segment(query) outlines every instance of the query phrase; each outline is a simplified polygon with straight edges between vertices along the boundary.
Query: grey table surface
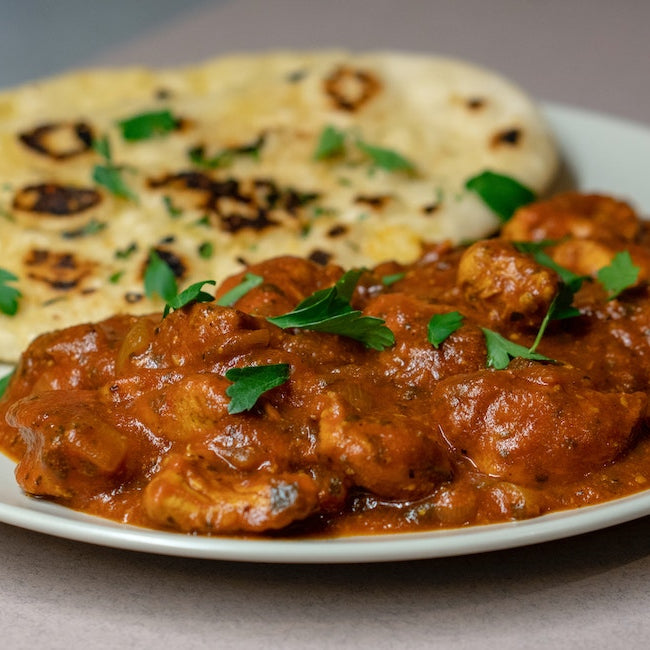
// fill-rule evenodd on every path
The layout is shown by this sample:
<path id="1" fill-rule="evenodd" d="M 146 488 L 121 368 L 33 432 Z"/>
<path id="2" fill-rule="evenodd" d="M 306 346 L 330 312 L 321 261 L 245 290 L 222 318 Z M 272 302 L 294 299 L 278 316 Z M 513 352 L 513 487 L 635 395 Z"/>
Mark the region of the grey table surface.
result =
<path id="1" fill-rule="evenodd" d="M 149 648 L 158 646 L 192 648 L 427 648 L 647 648 L 650 631 L 650 516 L 613 528 L 561 541 L 471 556 L 400 563 L 345 565 L 268 565 L 196 560 L 123 551 L 56 538 L 0 524 L 0 646 L 4 648 Z M 156 66 L 191 62 L 234 50 L 339 46 L 355 49 L 397 49 L 442 54 L 471 60 L 496 69 L 518 82 L 536 97 L 624 117 L 650 125 L 650 2 L 646 0 L 389 0 L 223 0 L 215 2 L 158 0 L 97 2 L 78 0 L 1 0 L 0 5 L 0 86 L 8 86 L 82 65 L 139 63 Z"/>

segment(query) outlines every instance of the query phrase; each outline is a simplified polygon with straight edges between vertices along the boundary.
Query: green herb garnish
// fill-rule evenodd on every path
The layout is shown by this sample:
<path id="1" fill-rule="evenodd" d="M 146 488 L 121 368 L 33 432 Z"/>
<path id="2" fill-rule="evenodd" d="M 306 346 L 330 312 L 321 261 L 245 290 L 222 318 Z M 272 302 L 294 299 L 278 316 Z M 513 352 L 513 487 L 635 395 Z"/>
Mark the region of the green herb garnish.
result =
<path id="1" fill-rule="evenodd" d="M 429 320 L 427 333 L 428 335 L 428 340 L 436 349 L 453 333 L 461 327 L 465 317 L 459 311 L 454 311 L 443 314 L 436 314 Z"/>
<path id="2" fill-rule="evenodd" d="M 338 129 L 328 124 L 323 130 L 320 135 L 319 140 L 314 155 L 314 159 L 318 160 L 322 160 L 338 156 L 344 154 L 346 136 L 345 132 Z"/>
<path id="3" fill-rule="evenodd" d="M 92 141 L 92 148 L 104 159 L 109 163 L 112 159 L 112 155 L 110 143 L 108 136 L 105 135 L 98 139 Z"/>
<path id="4" fill-rule="evenodd" d="M 178 292 L 176 278 L 172 269 L 154 249 L 150 253 L 147 266 L 144 275 L 144 286 L 146 295 L 151 299 L 157 294 L 167 303 L 174 300 Z"/>
<path id="5" fill-rule="evenodd" d="M 22 293 L 17 289 L 8 285 L 7 283 L 17 281 L 18 277 L 11 272 L 7 270 L 0 268 L 0 312 L 13 317 L 18 311 L 20 297 L 22 299 Z"/>
<path id="6" fill-rule="evenodd" d="M 69 230 L 61 232 L 61 236 L 66 239 L 72 239 L 95 234 L 100 232 L 106 228 L 108 224 L 104 222 L 101 222 L 95 219 L 90 219 L 83 227 L 73 230 Z"/>
<path id="7" fill-rule="evenodd" d="M 172 198 L 166 195 L 163 198 L 163 203 L 168 214 L 172 218 L 177 218 L 181 216 L 183 211 L 179 208 L 173 204 Z"/>
<path id="8" fill-rule="evenodd" d="M 225 373 L 225 377 L 234 383 L 226 389 L 226 393 L 231 399 L 228 405 L 228 411 L 231 415 L 252 409 L 261 395 L 271 389 L 283 384 L 289 379 L 290 371 L 290 364 L 272 364 L 261 366 L 251 366 L 239 368 L 231 368 Z"/>
<path id="9" fill-rule="evenodd" d="M 176 129 L 179 122 L 172 114 L 169 110 L 160 110 L 151 112 L 143 113 L 118 122 L 123 138 L 128 141 L 137 141 L 149 139 L 155 136 L 164 135 Z"/>
<path id="10" fill-rule="evenodd" d="M 406 158 L 394 150 L 370 144 L 358 137 L 353 138 L 354 146 L 371 160 L 373 165 L 372 170 L 379 168 L 391 172 L 397 172 L 401 171 L 411 173 L 415 171 L 415 166 Z M 348 133 L 331 125 L 327 125 L 322 130 L 313 156 L 315 160 L 325 160 L 341 156 L 345 153 Z"/>
<path id="11" fill-rule="evenodd" d="M 356 145 L 362 151 L 372 160 L 373 166 L 390 172 L 399 172 L 399 171 L 411 173 L 415 172 L 415 166 L 408 160 L 400 154 L 393 150 L 369 144 L 361 140 L 357 140 Z"/>
<path id="12" fill-rule="evenodd" d="M 214 296 L 211 294 L 202 290 L 204 285 L 216 285 L 215 280 L 207 280 L 194 283 L 169 300 L 168 299 L 163 312 L 163 318 L 166 318 L 170 311 L 179 309 L 191 303 L 197 303 L 210 302 L 214 300 Z"/>
<path id="13" fill-rule="evenodd" d="M 234 156 L 229 150 L 224 150 L 210 157 L 207 157 L 203 146 L 192 147 L 188 152 L 188 156 L 191 162 L 200 167 L 207 169 L 214 169 L 222 167 L 226 167 L 232 164 Z"/>
<path id="14" fill-rule="evenodd" d="M 233 163 L 236 156 L 250 156 L 258 160 L 261 149 L 265 141 L 265 135 L 261 134 L 256 140 L 249 144 L 239 146 L 229 147 L 223 149 L 212 156 L 207 156 L 205 152 L 205 147 L 201 146 L 192 147 L 188 152 L 188 156 L 193 163 L 200 167 L 207 169 L 215 169 L 229 166 Z"/>
<path id="15" fill-rule="evenodd" d="M 209 259 L 213 256 L 214 252 L 214 245 L 210 242 L 204 242 L 198 246 L 198 250 L 199 256 L 203 259 Z"/>
<path id="16" fill-rule="evenodd" d="M 381 350 L 394 344 L 395 339 L 391 330 L 384 325 L 385 321 L 376 317 L 364 316 L 361 311 L 354 310 L 350 303 L 356 285 L 364 269 L 354 269 L 346 272 L 333 287 L 316 292 L 301 302 L 294 310 L 281 316 L 268 318 L 268 321 L 282 328 L 299 328 L 341 335 L 359 341 L 369 348 Z"/>
<path id="17" fill-rule="evenodd" d="M 203 227 L 210 227 L 211 223 L 210 219 L 210 215 L 205 214 L 202 216 L 194 222 L 194 226 L 195 225 Z"/>
<path id="18" fill-rule="evenodd" d="M 118 259 L 128 259 L 131 255 L 137 251 L 137 244 L 133 241 L 129 246 L 124 249 L 119 249 L 115 251 L 115 257 Z"/>
<path id="19" fill-rule="evenodd" d="M 106 188 L 112 194 L 121 198 L 133 200 L 138 198 L 127 185 L 122 176 L 123 168 L 119 167 L 104 165 L 95 165 L 92 177 L 95 183 Z"/>
<path id="20" fill-rule="evenodd" d="M 123 271 L 118 271 L 114 273 L 109 276 L 109 282 L 112 284 L 118 284 L 122 277 L 123 277 L 125 272 L 122 270 Z"/>
<path id="21" fill-rule="evenodd" d="M 10 373 L 0 378 L 0 397 L 2 397 L 6 391 L 9 384 L 13 376 L 15 371 L 11 371 Z"/>
<path id="22" fill-rule="evenodd" d="M 221 306 L 231 306 L 254 288 L 262 284 L 264 280 L 261 276 L 251 273 L 246 273 L 240 283 L 224 294 L 217 300 L 217 304 Z"/>
<path id="23" fill-rule="evenodd" d="M 101 165 L 95 165 L 93 169 L 92 178 L 95 183 L 105 188 L 114 195 L 122 198 L 136 201 L 137 197 L 127 185 L 122 176 L 125 167 L 115 165 L 112 160 L 112 154 L 109 140 L 107 136 L 104 136 L 97 140 L 93 141 L 93 147 L 96 152 L 104 158 L 105 164 Z"/>
<path id="24" fill-rule="evenodd" d="M 383 276 L 381 279 L 382 284 L 387 287 L 401 280 L 406 276 L 406 272 L 397 272 L 399 273 L 390 274 Z"/>
<path id="25" fill-rule="evenodd" d="M 483 201 L 499 218 L 503 222 L 507 222 L 518 208 L 535 200 L 536 196 L 533 191 L 515 179 L 508 176 L 489 171 L 485 171 L 469 179 L 465 185 L 466 189 L 475 192 Z"/>
<path id="26" fill-rule="evenodd" d="M 513 358 L 520 358 L 541 361 L 552 361 L 552 360 L 525 347 L 515 343 L 505 338 L 499 334 L 486 328 L 481 328 L 484 334 L 487 348 L 487 366 L 498 370 L 505 369 Z"/>
<path id="27" fill-rule="evenodd" d="M 616 298 L 621 292 L 635 284 L 639 276 L 640 268 L 634 265 L 630 253 L 626 250 L 616 254 L 610 264 L 600 269 L 597 273 L 597 279 L 603 286 L 607 292 L 609 301 Z"/>

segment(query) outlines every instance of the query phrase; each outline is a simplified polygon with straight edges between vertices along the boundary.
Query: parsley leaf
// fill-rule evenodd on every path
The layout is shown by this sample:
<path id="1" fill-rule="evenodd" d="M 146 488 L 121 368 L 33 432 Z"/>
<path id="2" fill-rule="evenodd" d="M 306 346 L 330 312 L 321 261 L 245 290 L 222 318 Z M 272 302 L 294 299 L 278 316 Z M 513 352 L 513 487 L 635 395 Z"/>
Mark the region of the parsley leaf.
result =
<path id="1" fill-rule="evenodd" d="M 122 177 L 123 167 L 115 165 L 112 161 L 112 154 L 110 142 L 106 135 L 101 138 L 93 141 L 92 145 L 94 150 L 104 159 L 106 164 L 102 165 L 95 165 L 93 169 L 92 179 L 97 184 L 104 187 L 111 193 L 118 197 L 137 201 L 137 197 L 128 186 Z"/>
<path id="2" fill-rule="evenodd" d="M 109 138 L 105 135 L 100 138 L 93 140 L 92 144 L 92 148 L 103 158 L 109 163 L 112 159 L 112 155 Z"/>
<path id="3" fill-rule="evenodd" d="M 15 371 L 11 371 L 10 373 L 0 378 L 0 397 L 2 397 L 6 391 L 7 388 L 13 376 Z"/>
<path id="4" fill-rule="evenodd" d="M 206 302 L 210 302 L 214 300 L 214 296 L 202 290 L 204 285 L 216 285 L 215 280 L 208 280 L 204 281 L 200 281 L 191 285 L 179 293 L 166 303 L 163 314 L 163 319 L 173 310 L 177 310 L 193 302 L 199 303 Z"/>
<path id="5" fill-rule="evenodd" d="M 163 110 L 144 113 L 119 121 L 118 124 L 121 129 L 122 137 L 128 141 L 137 141 L 149 139 L 155 136 L 166 134 L 176 129 L 178 125 L 178 121 L 169 110 Z"/>
<path id="6" fill-rule="evenodd" d="M 485 171 L 465 181 L 465 187 L 469 190 L 475 192 L 483 201 L 499 218 L 503 222 L 507 222 L 518 208 L 535 200 L 535 193 L 515 179 L 507 176 L 490 171 Z"/>
<path id="7" fill-rule="evenodd" d="M 214 245 L 210 241 L 206 241 L 201 243 L 198 248 L 198 252 L 199 256 L 203 259 L 209 259 L 213 256 L 214 252 Z"/>
<path id="8" fill-rule="evenodd" d="M 238 155 L 250 156 L 256 159 L 259 158 L 261 149 L 266 139 L 265 134 L 261 134 L 258 138 L 249 144 L 224 148 L 209 158 L 205 152 L 205 147 L 200 145 L 192 148 L 188 151 L 188 156 L 193 163 L 200 167 L 207 169 L 213 169 L 227 167 L 233 164 L 235 157 Z"/>
<path id="9" fill-rule="evenodd" d="M 14 282 L 18 280 L 17 276 L 7 270 L 0 268 L 0 312 L 10 316 L 17 314 L 19 304 L 19 300 L 22 296 L 22 293 L 17 289 L 13 287 L 7 286 L 7 282 Z"/>
<path id="10" fill-rule="evenodd" d="M 455 311 L 442 314 L 437 314 L 433 315 L 428 324 L 428 341 L 437 349 L 448 337 L 462 326 L 464 317 L 459 311 Z"/>
<path id="11" fill-rule="evenodd" d="M 154 249 L 150 253 L 148 262 L 144 276 L 144 286 L 147 297 L 153 298 L 156 294 L 168 303 L 174 300 L 178 292 L 176 278 L 172 269 Z"/>
<path id="12" fill-rule="evenodd" d="M 240 283 L 224 294 L 217 300 L 217 304 L 221 306 L 231 306 L 251 290 L 263 283 L 264 279 L 260 276 L 252 273 L 246 273 Z"/>
<path id="13" fill-rule="evenodd" d="M 408 160 L 400 154 L 393 150 L 368 144 L 361 140 L 357 140 L 356 144 L 358 148 L 370 157 L 375 167 L 383 169 L 392 172 L 402 171 L 411 173 L 415 171 L 415 166 Z"/>
<path id="14" fill-rule="evenodd" d="M 481 328 L 484 334 L 487 350 L 487 366 L 492 367 L 498 370 L 507 368 L 512 358 L 521 358 L 542 361 L 552 361 L 552 360 L 525 347 L 515 343 L 505 338 L 499 334 L 486 328 Z"/>
<path id="15" fill-rule="evenodd" d="M 355 138 L 354 143 L 358 149 L 370 158 L 375 168 L 380 168 L 390 172 L 396 172 L 401 171 L 411 173 L 415 171 L 415 166 L 406 158 L 392 149 L 372 145 L 359 138 Z M 346 132 L 328 124 L 322 130 L 313 156 L 315 160 L 323 160 L 340 156 L 345 153 L 347 136 Z"/>
<path id="16" fill-rule="evenodd" d="M 341 335 L 361 342 L 367 347 L 377 350 L 382 350 L 394 344 L 395 340 L 393 333 L 384 323 L 382 319 L 362 315 L 361 311 L 353 310 L 350 300 L 363 269 L 348 270 L 333 287 L 316 292 L 298 304 L 294 310 L 278 317 L 267 318 L 268 321 L 282 328 L 299 328 Z"/>
<path id="17" fill-rule="evenodd" d="M 137 251 L 138 247 L 136 243 L 132 242 L 130 245 L 123 249 L 119 249 L 115 251 L 114 256 L 118 259 L 128 259 Z"/>
<path id="18" fill-rule="evenodd" d="M 92 218 L 83 226 L 74 230 L 67 230 L 62 232 L 61 235 L 64 239 L 73 239 L 92 235 L 98 233 L 107 228 L 108 224 Z"/>
<path id="19" fill-rule="evenodd" d="M 232 164 L 234 158 L 232 152 L 227 150 L 223 150 L 211 157 L 207 157 L 203 146 L 192 147 L 188 152 L 188 156 L 193 163 L 200 167 L 207 169 L 214 169 L 222 167 L 226 167 Z"/>
<path id="20" fill-rule="evenodd" d="M 346 136 L 344 131 L 339 130 L 329 124 L 323 130 L 320 135 L 319 140 L 314 155 L 314 159 L 321 160 L 338 156 L 344 152 Z"/>
<path id="21" fill-rule="evenodd" d="M 609 300 L 616 298 L 621 292 L 635 284 L 639 276 L 640 268 L 634 265 L 630 253 L 626 250 L 616 254 L 610 264 L 600 269 L 597 273 L 598 280 L 603 286 L 607 292 Z"/>
<path id="22" fill-rule="evenodd" d="M 111 165 L 95 165 L 93 172 L 92 178 L 95 183 L 106 188 L 112 194 L 121 198 L 136 200 L 136 196 L 126 183 L 122 176 L 123 168 Z"/>
<path id="23" fill-rule="evenodd" d="M 387 287 L 405 278 L 407 273 L 403 272 L 397 272 L 399 273 L 390 274 L 386 275 L 381 278 L 382 285 Z"/>
<path id="24" fill-rule="evenodd" d="M 172 198 L 166 195 L 162 197 L 163 203 L 168 214 L 172 218 L 177 218 L 181 216 L 183 212 L 181 209 L 174 205 Z"/>
<path id="25" fill-rule="evenodd" d="M 231 399 L 228 405 L 228 413 L 235 414 L 250 410 L 254 406 L 261 395 L 271 389 L 283 384 L 289 379 L 290 371 L 290 364 L 273 364 L 262 366 L 250 366 L 230 369 L 225 373 L 225 377 L 234 383 L 226 389 L 226 393 Z"/>

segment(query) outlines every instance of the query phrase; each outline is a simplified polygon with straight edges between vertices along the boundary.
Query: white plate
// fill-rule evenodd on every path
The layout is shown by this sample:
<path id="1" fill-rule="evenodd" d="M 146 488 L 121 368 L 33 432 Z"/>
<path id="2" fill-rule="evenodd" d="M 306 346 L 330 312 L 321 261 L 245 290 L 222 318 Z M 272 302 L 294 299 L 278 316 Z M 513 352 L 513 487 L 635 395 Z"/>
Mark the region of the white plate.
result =
<path id="1" fill-rule="evenodd" d="M 142 529 L 84 515 L 50 503 L 25 497 L 13 479 L 13 463 L 0 456 L 0 521 L 32 530 L 65 538 L 112 547 L 155 553 L 200 558 L 260 562 L 307 563 L 372 562 L 441 557 L 504 549 L 563 538 L 608 527 L 650 514 L 650 490 L 608 503 L 543 516 L 525 521 L 414 534 L 399 534 L 317 540 L 278 540 L 188 536 Z M 578 189 L 611 194 L 629 200 L 644 214 L 650 215 L 650 184 L 647 173 L 650 150 L 650 128 L 577 109 L 547 104 L 546 114 L 557 135 L 566 163 L 566 174 L 560 185 L 567 187 L 571 178 Z"/>

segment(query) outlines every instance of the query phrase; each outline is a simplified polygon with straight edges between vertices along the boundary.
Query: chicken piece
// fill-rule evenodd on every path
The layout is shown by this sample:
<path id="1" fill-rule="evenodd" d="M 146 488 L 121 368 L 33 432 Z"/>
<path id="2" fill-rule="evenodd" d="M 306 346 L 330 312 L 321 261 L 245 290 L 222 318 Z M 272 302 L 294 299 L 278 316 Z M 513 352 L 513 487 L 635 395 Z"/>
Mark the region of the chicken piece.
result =
<path id="1" fill-rule="evenodd" d="M 319 452 L 331 461 L 334 468 L 339 468 L 352 486 L 362 488 L 382 498 L 398 500 L 419 498 L 431 493 L 439 484 L 451 477 L 451 464 L 444 445 L 435 432 L 422 422 L 401 413 L 399 408 L 392 403 L 384 412 L 376 405 L 373 413 L 362 418 L 356 410 L 334 393 L 329 393 L 329 406 L 323 410 L 320 421 Z"/>
<path id="2" fill-rule="evenodd" d="M 144 489 L 143 504 L 147 514 L 155 524 L 172 527 L 182 532 L 203 534 L 248 532 L 255 533 L 284 528 L 293 522 L 302 520 L 319 509 L 319 486 L 313 478 L 304 472 L 284 472 L 276 474 L 261 472 L 250 474 L 231 473 L 213 469 L 207 462 L 178 455 L 169 455 L 161 470 Z"/>
<path id="3" fill-rule="evenodd" d="M 13 404 L 7 415 L 9 425 L 18 428 L 26 446 L 26 451 L 16 469 L 16 480 L 28 494 L 56 498 L 89 497 L 114 486 L 123 475 L 128 448 L 128 441 L 111 423 L 110 416 L 97 399 L 94 391 L 46 391 L 34 397 L 25 398 Z"/>
<path id="4" fill-rule="evenodd" d="M 567 236 L 578 238 L 620 241 L 633 241 L 640 231 L 640 222 L 634 210 L 626 203 L 607 196 L 582 194 L 574 192 L 568 192 L 544 201 L 540 201 L 521 207 L 502 229 L 501 238 L 512 241 L 530 241 L 559 240 Z"/>
<path id="5" fill-rule="evenodd" d="M 183 367 L 197 365 L 211 370 L 211 364 L 221 362 L 240 354 L 267 347 L 270 340 L 269 330 L 272 326 L 263 320 L 233 309 L 210 303 L 195 303 L 183 309 L 175 311 L 162 320 L 153 332 L 144 352 L 131 356 L 131 366 L 137 368 Z M 131 368 L 126 366 L 122 372 L 131 372 Z"/>
<path id="6" fill-rule="evenodd" d="M 512 324 L 530 328 L 538 328 L 559 288 L 559 279 L 556 272 L 535 262 L 531 257 L 518 251 L 509 243 L 495 239 L 480 241 L 469 247 L 461 258 L 458 270 L 457 282 L 467 301 L 480 312 L 484 313 L 495 326 Z"/>
<path id="7" fill-rule="evenodd" d="M 216 293 L 217 299 L 241 283 L 246 272 L 263 277 L 263 283 L 252 289 L 232 305 L 242 311 L 259 316 L 269 317 L 283 314 L 290 311 L 300 302 L 316 291 L 333 286 L 343 273 L 343 268 L 333 265 L 320 265 L 305 259 L 287 256 L 252 265 L 243 273 L 228 278 L 218 289 Z"/>
<path id="8" fill-rule="evenodd" d="M 426 391 L 432 390 L 436 381 L 443 377 L 464 372 L 469 372 L 485 366 L 485 350 L 484 337 L 480 329 L 475 325 L 465 324 L 448 338 L 439 348 L 435 348 L 428 340 L 427 330 L 429 322 L 434 314 L 441 314 L 453 311 L 451 307 L 432 304 L 403 293 L 388 293 L 377 296 L 369 301 L 364 311 L 366 315 L 383 319 L 395 336 L 395 344 L 378 354 L 378 362 L 382 367 L 382 373 L 401 386 L 416 387 Z"/>
<path id="9" fill-rule="evenodd" d="M 141 423 L 155 435 L 172 441 L 187 442 L 197 439 L 202 439 L 213 434 L 217 423 L 228 414 L 227 408 L 229 400 L 225 392 L 231 383 L 223 377 L 210 373 L 195 373 L 183 376 L 172 372 L 140 371 L 137 375 L 120 378 L 114 382 L 106 392 L 116 402 L 120 403 L 125 415 Z M 142 378 L 156 381 L 156 383 L 147 385 L 142 382 Z"/>
<path id="10" fill-rule="evenodd" d="M 633 264 L 639 268 L 639 273 L 636 281 L 633 286 L 638 286 L 647 282 L 650 277 L 650 251 L 633 243 L 627 243 L 624 247 L 617 243 L 587 239 L 569 239 L 560 242 L 548 250 L 549 254 L 556 263 L 578 275 L 587 276 L 596 276 L 598 271 L 612 262 L 617 253 L 627 250 L 630 254 Z"/>
<path id="11" fill-rule="evenodd" d="M 626 449 L 640 428 L 648 397 L 643 393 L 603 393 L 590 388 L 579 370 L 568 367 L 534 364 L 526 365 L 522 363 L 501 371 L 487 370 L 443 380 L 434 390 L 432 419 L 439 424 L 447 441 L 460 453 L 467 457 L 481 472 L 524 486 L 566 482 L 578 479 L 612 461 Z"/>

